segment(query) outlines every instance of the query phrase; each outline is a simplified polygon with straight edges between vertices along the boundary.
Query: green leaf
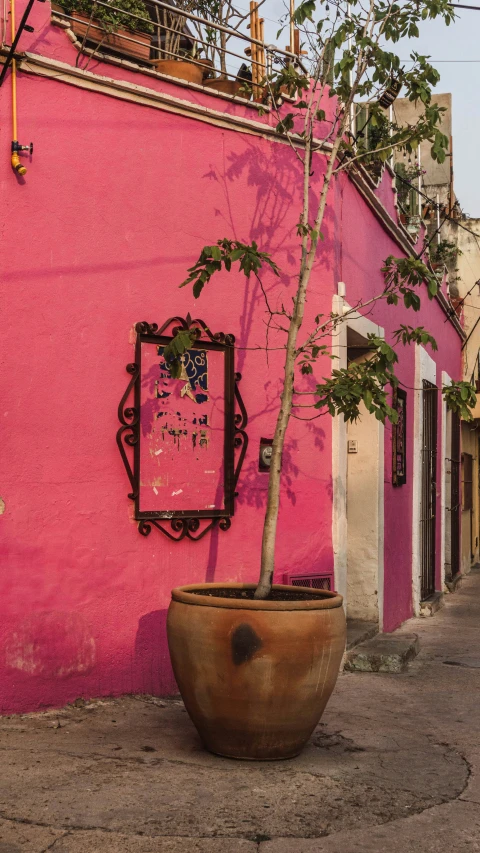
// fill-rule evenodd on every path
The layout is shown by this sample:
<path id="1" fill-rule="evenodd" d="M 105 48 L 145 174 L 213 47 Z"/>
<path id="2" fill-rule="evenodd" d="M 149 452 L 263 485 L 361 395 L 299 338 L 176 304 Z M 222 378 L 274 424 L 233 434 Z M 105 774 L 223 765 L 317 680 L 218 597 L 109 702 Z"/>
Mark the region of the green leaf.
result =
<path id="1" fill-rule="evenodd" d="M 202 291 L 204 286 L 204 282 L 199 279 L 194 283 L 193 288 L 193 295 L 196 300 L 200 295 Z"/>

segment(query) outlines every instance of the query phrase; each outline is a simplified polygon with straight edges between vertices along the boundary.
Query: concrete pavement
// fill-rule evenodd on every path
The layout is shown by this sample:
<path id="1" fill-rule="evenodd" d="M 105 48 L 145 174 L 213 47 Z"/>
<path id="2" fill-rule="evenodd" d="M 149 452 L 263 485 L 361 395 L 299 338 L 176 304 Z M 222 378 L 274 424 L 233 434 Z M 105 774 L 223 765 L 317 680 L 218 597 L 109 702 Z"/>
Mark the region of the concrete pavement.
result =
<path id="1" fill-rule="evenodd" d="M 138 697 L 77 703 L 59 711 L 0 719 L 0 853 L 183 853 L 390 853 L 475 853 L 480 850 L 480 573 L 474 571 L 435 617 L 409 621 L 402 630 L 420 635 L 421 651 L 406 673 L 394 675 L 375 673 L 342 673 L 325 715 L 304 753 L 295 760 L 254 764 L 221 759 L 204 752 L 180 701 Z"/>

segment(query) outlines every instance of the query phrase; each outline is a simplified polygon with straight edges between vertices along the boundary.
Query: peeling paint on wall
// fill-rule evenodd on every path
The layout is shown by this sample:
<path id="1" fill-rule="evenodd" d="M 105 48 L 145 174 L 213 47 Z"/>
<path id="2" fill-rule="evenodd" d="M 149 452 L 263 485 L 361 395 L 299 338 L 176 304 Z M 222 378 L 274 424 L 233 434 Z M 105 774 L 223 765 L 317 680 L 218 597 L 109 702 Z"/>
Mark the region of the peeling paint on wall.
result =
<path id="1" fill-rule="evenodd" d="M 73 613 L 64 613 L 55 611 L 32 614 L 20 621 L 18 626 L 6 639 L 4 650 L 5 663 L 8 668 L 33 676 L 63 678 L 76 674 L 85 674 L 94 667 L 96 659 L 96 646 L 95 641 L 86 622 L 81 615 Z"/>

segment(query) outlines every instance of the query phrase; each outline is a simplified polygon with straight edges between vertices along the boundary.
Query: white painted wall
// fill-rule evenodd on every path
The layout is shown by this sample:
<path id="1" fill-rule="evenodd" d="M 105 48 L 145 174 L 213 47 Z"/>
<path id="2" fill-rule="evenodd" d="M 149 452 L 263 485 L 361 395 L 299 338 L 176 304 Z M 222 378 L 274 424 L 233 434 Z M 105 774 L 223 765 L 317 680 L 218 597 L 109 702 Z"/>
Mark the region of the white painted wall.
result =
<path id="1" fill-rule="evenodd" d="M 414 614 L 419 616 L 420 606 L 421 574 L 421 558 L 420 523 L 422 484 L 422 458 L 423 436 L 423 405 L 422 382 L 426 381 L 436 384 L 436 364 L 425 349 L 421 345 L 416 345 L 415 360 L 414 422 L 413 480 L 412 550 L 412 598 Z"/>
<path id="2" fill-rule="evenodd" d="M 379 622 L 379 602 L 378 589 L 380 550 L 383 554 L 383 537 L 379 536 L 380 517 L 383 517 L 378 499 L 379 483 L 379 461 L 383 453 L 383 425 L 368 413 L 362 403 L 361 416 L 355 423 L 347 425 L 347 440 L 356 440 L 359 452 L 347 454 L 347 516 L 348 524 L 347 547 L 347 618 Z"/>
<path id="3" fill-rule="evenodd" d="M 451 505 L 451 465 L 450 461 L 451 445 L 451 423 L 452 417 L 451 413 L 447 408 L 446 402 L 442 398 L 441 454 L 441 508 L 440 512 L 441 528 L 441 590 L 445 586 L 445 575 L 450 574 L 451 560 L 451 515 L 450 511 Z M 446 372 L 442 372 L 442 387 L 446 386 L 451 384 L 451 378 Z"/>
<path id="4" fill-rule="evenodd" d="M 335 588 L 344 598 L 344 605 L 349 615 L 349 598 L 353 593 L 348 581 L 349 565 L 348 556 L 349 550 L 348 543 L 349 533 L 347 518 L 347 427 L 342 417 L 335 417 L 332 424 L 333 435 L 332 440 L 333 506 L 332 530 Z M 377 559 L 376 582 L 377 612 L 380 632 L 383 628 L 384 570 L 384 427 L 369 414 L 368 420 L 374 421 L 377 432 L 377 473 L 376 486 L 372 486 L 369 504 L 372 509 L 372 517 L 376 518 L 376 555 Z M 336 356 L 335 366 L 347 367 L 347 330 L 349 326 L 365 338 L 368 333 L 373 333 L 380 337 L 384 337 L 384 329 L 356 312 L 352 312 L 346 321 L 339 326 L 332 338 L 332 354 Z M 342 315 L 351 309 L 343 296 L 334 296 L 332 308 L 334 313 Z M 357 571 L 360 564 L 353 563 L 353 551 L 349 567 Z"/>

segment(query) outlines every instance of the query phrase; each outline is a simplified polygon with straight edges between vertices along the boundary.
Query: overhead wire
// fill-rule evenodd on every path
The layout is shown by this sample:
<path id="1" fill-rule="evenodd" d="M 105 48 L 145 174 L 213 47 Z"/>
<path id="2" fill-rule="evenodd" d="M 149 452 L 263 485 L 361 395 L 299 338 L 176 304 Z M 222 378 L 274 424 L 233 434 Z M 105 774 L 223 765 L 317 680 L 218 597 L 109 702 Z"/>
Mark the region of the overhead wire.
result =
<path id="1" fill-rule="evenodd" d="M 460 8 L 474 10 L 480 11 L 480 7 L 468 5 L 453 3 L 451 3 L 447 4 L 453 8 Z"/>

